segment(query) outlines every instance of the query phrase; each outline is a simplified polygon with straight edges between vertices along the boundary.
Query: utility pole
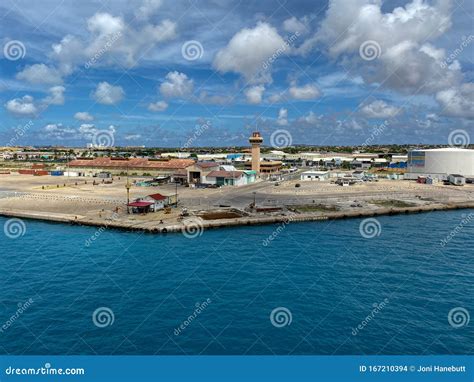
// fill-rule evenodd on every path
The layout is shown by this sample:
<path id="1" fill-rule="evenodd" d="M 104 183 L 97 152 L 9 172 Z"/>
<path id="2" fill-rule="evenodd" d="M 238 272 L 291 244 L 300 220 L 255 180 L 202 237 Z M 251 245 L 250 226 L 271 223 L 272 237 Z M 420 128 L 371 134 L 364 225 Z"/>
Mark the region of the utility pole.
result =
<path id="1" fill-rule="evenodd" d="M 130 202 L 130 191 L 131 185 L 129 181 L 129 169 L 127 164 L 127 179 L 125 187 L 127 191 L 127 214 L 130 214 L 129 204 Z"/>
<path id="2" fill-rule="evenodd" d="M 175 180 L 175 199 L 176 209 L 178 206 L 178 184 Z"/>

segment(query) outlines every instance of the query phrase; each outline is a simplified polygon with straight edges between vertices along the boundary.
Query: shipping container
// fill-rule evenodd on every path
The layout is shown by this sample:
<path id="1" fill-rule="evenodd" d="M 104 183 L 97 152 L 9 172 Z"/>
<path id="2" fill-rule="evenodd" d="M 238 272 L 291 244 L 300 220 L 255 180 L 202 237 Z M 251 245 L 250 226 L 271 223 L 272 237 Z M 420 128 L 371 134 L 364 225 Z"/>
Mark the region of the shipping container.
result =
<path id="1" fill-rule="evenodd" d="M 35 170 L 29 169 L 22 169 L 18 170 L 19 175 L 20 174 L 29 175 L 33 175 L 35 174 Z"/>

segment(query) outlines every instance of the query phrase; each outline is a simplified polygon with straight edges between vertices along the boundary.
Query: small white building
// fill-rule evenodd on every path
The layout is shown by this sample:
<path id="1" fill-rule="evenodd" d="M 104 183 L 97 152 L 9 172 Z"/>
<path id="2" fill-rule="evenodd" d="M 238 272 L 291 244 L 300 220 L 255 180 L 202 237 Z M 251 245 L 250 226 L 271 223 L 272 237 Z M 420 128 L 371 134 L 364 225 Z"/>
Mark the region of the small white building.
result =
<path id="1" fill-rule="evenodd" d="M 461 186 L 465 185 L 466 181 L 465 177 L 459 174 L 451 174 L 448 176 L 448 180 L 450 184 Z"/>
<path id="2" fill-rule="evenodd" d="M 329 172 L 327 171 L 313 171 L 312 170 L 301 173 L 301 180 L 304 181 L 321 181 L 329 179 Z"/>

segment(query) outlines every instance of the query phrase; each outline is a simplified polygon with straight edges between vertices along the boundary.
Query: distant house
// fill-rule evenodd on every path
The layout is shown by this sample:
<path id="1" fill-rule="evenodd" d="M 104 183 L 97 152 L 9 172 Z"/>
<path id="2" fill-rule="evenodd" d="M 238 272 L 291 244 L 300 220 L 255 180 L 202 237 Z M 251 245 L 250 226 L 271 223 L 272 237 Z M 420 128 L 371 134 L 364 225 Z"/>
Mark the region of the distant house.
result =
<path id="1" fill-rule="evenodd" d="M 139 199 L 140 201 L 144 201 L 152 203 L 151 208 L 151 210 L 155 211 L 155 212 L 160 210 L 164 208 L 164 207 L 171 206 L 176 204 L 176 195 L 167 196 L 159 193 L 155 193 Z"/>
<path id="2" fill-rule="evenodd" d="M 206 178 L 209 173 L 213 171 L 219 170 L 220 164 L 216 162 L 210 161 L 202 161 L 200 162 L 196 162 L 194 165 L 190 166 L 186 169 L 187 173 L 187 182 L 191 184 L 197 184 L 206 183 Z"/>
<path id="3" fill-rule="evenodd" d="M 304 181 L 320 181 L 327 180 L 329 177 L 329 172 L 327 171 L 306 171 L 302 173 L 301 174 L 301 180 Z"/>
<path id="4" fill-rule="evenodd" d="M 146 213 L 150 212 L 151 209 L 153 204 L 152 202 L 138 200 L 128 204 L 129 207 L 132 207 L 132 212 L 135 213 Z"/>
<path id="5" fill-rule="evenodd" d="M 246 184 L 247 180 L 247 175 L 246 177 L 244 171 L 233 171 L 217 170 L 209 173 L 206 177 L 208 184 L 214 184 L 219 186 L 230 185 L 234 186 L 238 186 Z"/>
<path id="6" fill-rule="evenodd" d="M 370 168 L 372 164 L 372 160 L 367 158 L 355 158 L 351 163 L 351 168 L 356 169 L 368 169 Z"/>

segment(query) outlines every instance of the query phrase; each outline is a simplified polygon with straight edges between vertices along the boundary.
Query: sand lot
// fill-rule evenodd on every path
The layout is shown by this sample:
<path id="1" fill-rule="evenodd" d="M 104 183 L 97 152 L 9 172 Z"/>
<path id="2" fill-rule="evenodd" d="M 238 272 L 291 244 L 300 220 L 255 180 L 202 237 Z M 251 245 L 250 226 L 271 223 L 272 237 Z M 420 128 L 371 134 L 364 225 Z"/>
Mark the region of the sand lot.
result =
<path id="1" fill-rule="evenodd" d="M 289 180 L 281 182 L 260 181 L 251 185 L 236 187 L 228 186 L 215 189 L 201 189 L 178 186 L 179 208 L 173 209 L 170 214 L 162 211 L 146 215 L 136 214 L 127 214 L 126 203 L 126 178 L 115 177 L 112 184 L 103 184 L 100 178 L 38 176 L 10 174 L 0 176 L 0 211 L 18 212 L 41 216 L 63 216 L 69 220 L 84 219 L 99 224 L 113 218 L 131 225 L 136 224 L 176 224 L 183 207 L 190 211 L 215 210 L 232 207 L 244 210 L 255 200 L 259 207 L 277 207 L 300 206 L 302 211 L 317 215 L 323 215 L 327 212 L 336 211 L 348 212 L 377 210 L 383 208 L 410 206 L 445 205 L 462 202 L 474 202 L 474 185 L 461 186 L 427 185 L 419 184 L 413 181 L 383 180 L 344 187 L 327 182 Z M 130 191 L 130 200 L 155 193 L 170 195 L 176 193 L 176 187 L 173 183 L 156 187 L 141 187 L 133 184 Z M 142 178 L 130 178 L 131 183 L 144 179 Z M 254 212 L 250 214 L 257 217 L 264 214 Z M 301 187 L 294 187 L 298 183 Z"/>

